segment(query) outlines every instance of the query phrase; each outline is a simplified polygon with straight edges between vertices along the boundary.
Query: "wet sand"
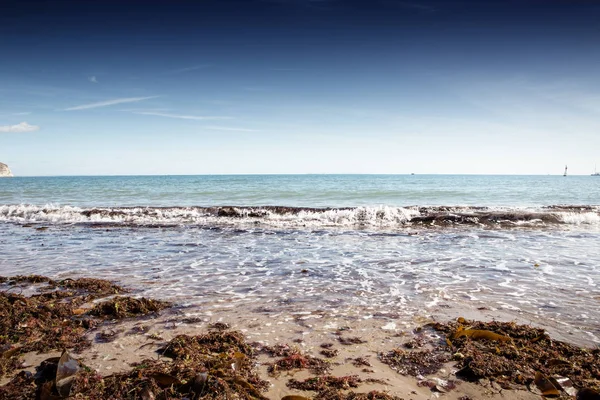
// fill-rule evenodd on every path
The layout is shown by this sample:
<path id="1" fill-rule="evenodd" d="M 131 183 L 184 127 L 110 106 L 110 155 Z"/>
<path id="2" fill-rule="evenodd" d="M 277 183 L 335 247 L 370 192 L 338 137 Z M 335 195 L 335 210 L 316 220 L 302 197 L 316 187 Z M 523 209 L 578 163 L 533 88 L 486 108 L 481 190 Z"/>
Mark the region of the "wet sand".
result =
<path id="1" fill-rule="evenodd" d="M 539 395 L 523 390 L 506 391 L 488 382 L 473 383 L 457 380 L 452 362 L 448 363 L 435 375 L 415 377 L 401 375 L 379 360 L 378 354 L 399 347 L 414 338 L 413 330 L 416 326 L 399 326 L 390 318 L 382 317 L 349 321 L 342 318 L 328 318 L 318 313 L 301 315 L 288 322 L 266 316 L 239 316 L 233 309 L 228 313 L 215 313 L 212 318 L 197 319 L 188 315 L 196 314 L 193 309 L 186 309 L 184 313 L 165 309 L 159 316 L 132 319 L 106 324 L 87 334 L 93 345 L 74 357 L 103 376 L 130 370 L 132 364 L 147 359 L 161 359 L 156 350 L 179 334 L 196 335 L 206 332 L 215 322 L 226 323 L 231 329 L 242 331 L 247 341 L 269 346 L 284 344 L 297 348 L 304 354 L 325 359 L 330 363 L 331 371 L 327 374 L 338 377 L 356 375 L 363 380 L 376 379 L 377 383 L 363 383 L 357 388 L 351 389 L 357 393 L 367 393 L 374 390 L 407 399 L 420 399 L 445 398 L 450 400 L 471 398 L 476 399 L 486 398 L 539 399 Z M 317 393 L 292 389 L 287 386 L 289 379 L 303 380 L 316 375 L 306 370 L 283 371 L 275 375 L 268 373 L 268 366 L 278 359 L 260 353 L 256 366 L 262 379 L 266 380 L 271 384 L 265 396 L 270 399 L 280 399 L 288 395 L 299 395 L 311 398 Z M 47 358 L 60 356 L 60 351 L 43 354 L 28 353 L 24 357 L 25 369 L 34 372 L 37 365 Z M 443 393 L 425 386 L 423 382 L 439 383 L 441 388 L 448 381 L 456 381 L 456 387 Z M 325 358 L 321 353 L 323 344 L 331 344 L 330 349 L 337 350 L 338 354 L 331 358 Z M 346 345 L 340 344 L 340 338 L 359 338 L 365 343 Z M 102 332 L 114 335 L 114 340 L 106 342 L 97 337 Z M 353 359 L 362 358 L 368 365 L 353 365 Z M 4 378 L 2 384 L 8 381 Z"/>

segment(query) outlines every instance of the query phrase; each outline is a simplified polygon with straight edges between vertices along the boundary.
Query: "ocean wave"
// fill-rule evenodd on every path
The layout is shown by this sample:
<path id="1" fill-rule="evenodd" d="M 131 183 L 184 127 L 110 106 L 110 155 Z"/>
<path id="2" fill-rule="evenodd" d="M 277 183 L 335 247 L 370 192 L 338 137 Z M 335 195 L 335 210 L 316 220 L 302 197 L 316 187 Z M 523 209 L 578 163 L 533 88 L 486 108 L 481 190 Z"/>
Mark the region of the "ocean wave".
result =
<path id="1" fill-rule="evenodd" d="M 287 207 L 283 206 L 246 207 L 226 206 L 204 207 L 105 207 L 83 208 L 71 206 L 1 205 L 0 210 L 0 221 L 25 224 L 73 224 L 139 226 L 168 226 L 191 225 L 203 226 L 242 225 L 247 224 L 288 227 L 397 227 L 470 225 L 493 226 L 543 226 L 560 224 L 577 225 L 600 225 L 600 206 L 550 206 L 535 208 L 457 206 L 397 207 L 386 206 L 366 207 L 330 208 Z"/>

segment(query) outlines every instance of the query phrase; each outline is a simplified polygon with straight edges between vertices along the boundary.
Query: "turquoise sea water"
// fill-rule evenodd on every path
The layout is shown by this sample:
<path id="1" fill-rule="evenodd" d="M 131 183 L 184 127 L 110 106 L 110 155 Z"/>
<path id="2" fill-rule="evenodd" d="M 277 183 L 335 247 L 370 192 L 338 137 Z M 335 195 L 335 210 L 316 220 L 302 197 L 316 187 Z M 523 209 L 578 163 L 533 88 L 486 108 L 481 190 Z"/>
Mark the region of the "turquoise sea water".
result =
<path id="1" fill-rule="evenodd" d="M 209 314 L 225 304 L 248 315 L 278 312 L 282 319 L 315 310 L 332 315 L 353 315 L 361 319 L 393 310 L 396 323 L 419 316 L 445 318 L 462 314 L 466 310 L 488 309 L 488 318 L 514 319 L 553 328 L 555 332 L 586 345 L 600 342 L 600 178 L 587 176 L 430 176 L 303 175 L 299 176 L 22 177 L 0 180 L 0 275 L 37 273 L 55 277 L 90 276 L 108 278 L 139 290 L 140 294 L 167 298 Z"/>
<path id="2" fill-rule="evenodd" d="M 450 175 L 224 175 L 220 176 L 128 176 L 86 177 L 20 177 L 0 180 L 0 204 L 24 204 L 41 205 L 50 204 L 80 206 L 210 206 L 233 205 L 243 206 L 272 205 L 314 207 L 348 207 L 381 205 L 394 206 L 426 205 L 529 206 L 564 204 L 600 204 L 600 178 L 587 176 L 510 176 Z"/>

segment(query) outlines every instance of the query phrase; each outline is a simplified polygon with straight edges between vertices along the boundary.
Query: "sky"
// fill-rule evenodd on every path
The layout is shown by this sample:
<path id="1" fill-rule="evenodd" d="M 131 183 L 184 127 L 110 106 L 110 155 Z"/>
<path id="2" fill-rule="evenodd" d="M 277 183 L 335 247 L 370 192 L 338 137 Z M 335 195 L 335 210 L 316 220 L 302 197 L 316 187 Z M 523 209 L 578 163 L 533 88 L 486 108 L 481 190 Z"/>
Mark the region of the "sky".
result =
<path id="1" fill-rule="evenodd" d="M 8 164 L 15 175 L 263 174 L 347 173 L 418 174 L 560 174 L 568 164 L 570 174 L 589 174 L 600 161 L 600 0 L 301 0 L 53 1 L 3 0 L 0 16 L 0 161 Z"/>

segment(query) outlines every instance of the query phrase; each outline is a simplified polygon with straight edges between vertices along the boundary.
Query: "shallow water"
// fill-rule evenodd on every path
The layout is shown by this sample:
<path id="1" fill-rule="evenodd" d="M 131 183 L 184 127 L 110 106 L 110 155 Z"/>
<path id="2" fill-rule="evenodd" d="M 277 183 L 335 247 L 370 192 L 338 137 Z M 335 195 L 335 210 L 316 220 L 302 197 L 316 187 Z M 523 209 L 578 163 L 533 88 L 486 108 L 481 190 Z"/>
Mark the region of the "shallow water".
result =
<path id="1" fill-rule="evenodd" d="M 590 244 L 599 242 L 600 235 L 596 230 L 574 229 L 553 230 L 465 228 L 425 229 L 408 232 L 385 232 L 348 230 L 292 230 L 170 227 L 166 228 L 94 228 L 83 226 L 52 226 L 45 230 L 5 224 L 0 226 L 0 269 L 6 275 L 34 273 L 60 277 L 75 276 L 91 276 L 112 279 L 140 290 L 143 295 L 171 299 L 181 304 L 197 306 L 206 310 L 215 307 L 233 307 L 259 313 L 274 311 L 298 312 L 322 310 L 330 314 L 349 314 L 364 318 L 380 313 L 393 313 L 398 320 L 433 314 L 455 315 L 457 311 L 481 308 L 500 311 L 542 325 L 552 325 L 565 333 L 575 331 L 581 340 L 600 343 L 600 287 L 600 250 Z"/>
<path id="2" fill-rule="evenodd" d="M 363 320 L 385 315 L 389 328 L 417 318 L 450 318 L 475 312 L 549 327 L 562 336 L 584 344 L 600 343 L 600 206 L 600 180 L 592 177 L 325 176 L 261 177 L 96 177 L 20 178 L 0 181 L 0 267 L 1 275 L 42 274 L 54 277 L 90 276 L 114 280 L 138 290 L 140 294 L 173 300 L 202 314 L 235 310 L 236 314 L 270 316 L 280 312 L 295 316 L 318 311 L 331 316 L 344 315 Z M 254 206 L 231 208 L 224 204 Z M 336 209 L 315 209 L 324 205 Z"/>

